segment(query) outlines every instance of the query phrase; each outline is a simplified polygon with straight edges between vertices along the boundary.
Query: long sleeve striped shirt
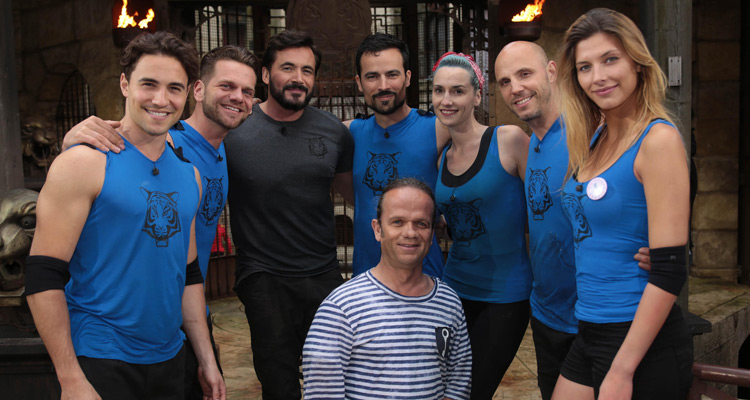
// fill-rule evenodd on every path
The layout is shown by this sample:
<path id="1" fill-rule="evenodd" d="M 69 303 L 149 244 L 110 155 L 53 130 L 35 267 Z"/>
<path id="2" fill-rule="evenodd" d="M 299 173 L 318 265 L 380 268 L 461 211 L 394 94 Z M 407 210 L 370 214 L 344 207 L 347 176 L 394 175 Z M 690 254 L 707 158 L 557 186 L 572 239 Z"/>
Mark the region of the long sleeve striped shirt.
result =
<path id="1" fill-rule="evenodd" d="M 416 297 L 403 296 L 387 288 L 368 272 L 360 275 L 333 291 L 320 306 L 307 336 L 303 352 L 305 399 L 440 399 L 447 398 L 456 400 L 469 398 L 471 382 L 471 350 L 462 306 L 456 293 L 439 279 L 435 279 L 434 288 L 428 295 Z"/>

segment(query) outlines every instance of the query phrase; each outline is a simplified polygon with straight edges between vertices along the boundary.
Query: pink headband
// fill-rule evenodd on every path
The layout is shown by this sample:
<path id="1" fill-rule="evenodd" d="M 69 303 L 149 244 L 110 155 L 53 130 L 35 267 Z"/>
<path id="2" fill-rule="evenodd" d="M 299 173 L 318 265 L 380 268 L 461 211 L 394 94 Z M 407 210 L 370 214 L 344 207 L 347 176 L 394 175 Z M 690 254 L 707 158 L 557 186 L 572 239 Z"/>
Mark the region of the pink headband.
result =
<path id="1" fill-rule="evenodd" d="M 433 67 L 432 72 L 434 73 L 438 68 L 440 63 L 445 57 L 453 55 L 464 58 L 469 62 L 478 80 L 479 84 L 480 90 L 482 90 L 485 82 L 484 77 L 482 72 L 474 60 L 472 56 L 463 54 L 464 53 L 447 52 L 440 57 L 436 62 Z"/>

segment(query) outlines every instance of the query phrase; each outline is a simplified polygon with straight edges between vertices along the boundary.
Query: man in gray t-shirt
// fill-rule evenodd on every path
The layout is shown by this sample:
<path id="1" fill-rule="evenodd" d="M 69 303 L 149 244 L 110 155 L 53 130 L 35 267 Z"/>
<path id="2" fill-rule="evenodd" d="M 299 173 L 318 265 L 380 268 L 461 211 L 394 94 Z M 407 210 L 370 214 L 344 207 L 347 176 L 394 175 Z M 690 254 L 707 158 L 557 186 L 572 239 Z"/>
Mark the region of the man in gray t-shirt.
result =
<path id="1" fill-rule="evenodd" d="M 270 39 L 263 58 L 262 80 L 269 86 L 269 100 L 254 107 L 252 115 L 239 127 L 229 132 L 225 140 L 229 178 L 229 203 L 232 232 L 237 251 L 236 292 L 243 303 L 250 328 L 254 365 L 265 399 L 301 399 L 299 383 L 299 361 L 307 332 L 318 306 L 331 291 L 343 282 L 338 266 L 330 189 L 331 185 L 347 193 L 340 193 L 351 201 L 351 180 L 353 144 L 346 127 L 332 114 L 308 106 L 321 55 L 308 34 L 287 30 Z"/>

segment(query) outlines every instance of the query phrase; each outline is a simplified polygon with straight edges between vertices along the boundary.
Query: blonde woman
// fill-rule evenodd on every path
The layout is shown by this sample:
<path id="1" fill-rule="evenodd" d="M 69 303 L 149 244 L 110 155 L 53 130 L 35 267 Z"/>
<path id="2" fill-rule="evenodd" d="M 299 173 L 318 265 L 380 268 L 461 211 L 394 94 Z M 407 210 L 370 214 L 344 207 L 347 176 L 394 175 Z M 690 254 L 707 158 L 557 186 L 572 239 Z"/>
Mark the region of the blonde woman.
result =
<path id="1" fill-rule="evenodd" d="M 566 33 L 559 65 L 563 117 L 567 128 L 570 158 L 567 184 L 564 188 L 563 201 L 574 231 L 577 291 L 576 316 L 579 321 L 579 333 L 563 365 L 553 399 L 578 399 L 590 396 L 590 389 L 579 383 L 593 380 L 595 395 L 600 399 L 684 399 L 691 381 L 692 340 L 679 308 L 674 303 L 686 279 L 685 260 L 689 214 L 689 177 L 683 142 L 664 107 L 665 77 L 646 47 L 642 34 L 630 19 L 616 11 L 600 8 L 589 11 L 573 23 Z M 640 269 L 632 256 L 642 246 L 650 247 L 652 266 L 650 273 Z"/>

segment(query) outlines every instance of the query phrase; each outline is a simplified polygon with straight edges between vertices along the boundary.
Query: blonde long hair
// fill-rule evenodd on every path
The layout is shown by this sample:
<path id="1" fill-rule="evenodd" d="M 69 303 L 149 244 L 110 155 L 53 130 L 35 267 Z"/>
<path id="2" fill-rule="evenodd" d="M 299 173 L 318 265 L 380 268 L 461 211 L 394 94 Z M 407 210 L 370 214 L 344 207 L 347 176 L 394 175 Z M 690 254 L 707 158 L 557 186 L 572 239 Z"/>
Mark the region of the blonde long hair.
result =
<path id="1" fill-rule="evenodd" d="M 642 132 L 653 118 L 661 118 L 673 122 L 664 104 L 666 89 L 666 77 L 650 53 L 642 34 L 633 21 L 621 13 L 605 8 L 597 8 L 589 11 L 578 18 L 566 31 L 558 59 L 560 60 L 558 74 L 562 102 L 560 106 L 565 123 L 569 153 L 569 165 L 566 179 L 581 169 L 590 155 L 590 142 L 596 130 L 603 122 L 603 114 L 596 104 L 588 98 L 578 82 L 576 67 L 576 47 L 579 42 L 599 33 L 605 33 L 620 40 L 626 52 L 641 69 L 638 75 L 636 121 L 632 128 L 632 132 Z"/>

